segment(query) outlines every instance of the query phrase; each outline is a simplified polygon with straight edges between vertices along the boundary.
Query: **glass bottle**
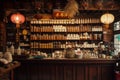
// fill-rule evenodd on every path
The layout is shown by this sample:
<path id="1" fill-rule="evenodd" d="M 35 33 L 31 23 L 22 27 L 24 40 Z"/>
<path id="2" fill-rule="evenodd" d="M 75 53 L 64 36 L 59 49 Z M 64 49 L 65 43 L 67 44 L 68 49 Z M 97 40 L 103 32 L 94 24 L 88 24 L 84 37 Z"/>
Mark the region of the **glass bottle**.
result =
<path id="1" fill-rule="evenodd" d="M 21 50 L 20 45 L 17 50 L 17 55 L 21 55 Z"/>
<path id="2" fill-rule="evenodd" d="M 14 45 L 12 44 L 10 48 L 12 55 L 14 55 Z"/>

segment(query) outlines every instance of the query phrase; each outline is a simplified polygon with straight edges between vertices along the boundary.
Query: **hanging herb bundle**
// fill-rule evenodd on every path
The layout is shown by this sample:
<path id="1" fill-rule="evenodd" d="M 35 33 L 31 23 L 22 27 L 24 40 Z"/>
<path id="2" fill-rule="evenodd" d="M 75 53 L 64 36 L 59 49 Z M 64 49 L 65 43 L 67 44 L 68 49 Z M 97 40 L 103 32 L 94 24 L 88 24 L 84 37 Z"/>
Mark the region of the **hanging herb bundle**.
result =
<path id="1" fill-rule="evenodd" d="M 64 9 L 64 12 L 67 14 L 69 18 L 73 18 L 79 11 L 78 9 L 79 9 L 78 3 L 74 0 L 68 0 L 68 2 Z"/>

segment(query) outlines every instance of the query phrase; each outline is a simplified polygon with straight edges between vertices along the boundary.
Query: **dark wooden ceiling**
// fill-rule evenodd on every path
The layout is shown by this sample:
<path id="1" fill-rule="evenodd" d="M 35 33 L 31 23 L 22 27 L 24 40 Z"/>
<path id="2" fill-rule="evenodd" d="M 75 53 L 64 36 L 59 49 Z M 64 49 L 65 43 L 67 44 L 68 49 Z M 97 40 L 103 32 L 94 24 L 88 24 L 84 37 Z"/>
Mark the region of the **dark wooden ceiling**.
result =
<path id="1" fill-rule="evenodd" d="M 35 3 L 35 2 L 39 3 L 40 2 L 44 2 L 44 7 L 46 7 L 46 3 L 50 3 L 55 6 L 54 7 L 57 7 L 55 5 L 57 4 L 57 6 L 59 2 L 61 4 L 59 5 L 65 6 L 65 4 L 69 1 L 67 0 L 0 0 L 0 6 L 4 9 L 9 9 L 13 8 L 11 9 L 22 8 L 34 8 L 36 4 Z M 85 1 L 90 5 L 89 7 L 91 10 L 90 6 L 92 5 L 92 7 L 96 8 L 94 7 L 97 7 L 95 5 L 99 3 L 99 5 L 101 1 L 103 6 L 103 7 L 107 9 L 109 8 L 109 9 L 113 7 L 114 8 L 118 9 L 119 8 L 120 10 L 120 5 L 119 7 L 120 3 L 119 0 L 80 0 L 76 0 L 80 7 L 81 5 L 84 1 Z"/>
<path id="2" fill-rule="evenodd" d="M 33 12 L 36 12 L 36 6 L 39 2 L 43 2 L 44 4 L 42 8 L 43 9 L 47 9 L 47 3 L 51 3 L 49 4 L 53 5 L 53 9 L 57 8 L 58 6 L 63 9 L 67 3 L 69 1 L 67 0 L 1 0 L 0 3 L 0 20 L 3 20 L 3 18 L 5 15 L 5 11 L 11 9 L 18 10 L 24 13 L 25 14 Z M 119 7 L 120 3 L 119 0 L 75 0 L 78 2 L 80 11 L 82 13 L 86 12 L 91 15 L 94 16 L 95 16 L 93 13 L 101 14 L 106 12 L 110 12 L 116 15 L 116 17 L 117 19 L 120 15 L 120 5 Z M 96 7 L 97 2 L 100 2 L 98 1 L 103 1 L 103 7 L 104 8 L 100 9 Z M 83 8 L 83 6 L 81 6 L 84 1 L 88 2 L 88 3 L 90 6 L 86 9 Z"/>

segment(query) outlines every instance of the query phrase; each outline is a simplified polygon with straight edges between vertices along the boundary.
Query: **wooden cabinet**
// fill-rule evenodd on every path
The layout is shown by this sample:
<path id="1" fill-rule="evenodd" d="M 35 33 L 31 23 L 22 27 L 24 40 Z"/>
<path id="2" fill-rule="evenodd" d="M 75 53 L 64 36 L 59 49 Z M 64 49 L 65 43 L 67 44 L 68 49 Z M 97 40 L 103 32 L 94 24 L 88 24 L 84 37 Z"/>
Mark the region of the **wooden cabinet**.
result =
<path id="1" fill-rule="evenodd" d="M 113 80 L 115 79 L 114 75 L 115 76 L 114 71 L 114 69 L 115 71 L 114 66 L 116 62 L 116 60 L 111 60 L 95 59 L 91 60 L 90 58 L 89 60 L 83 59 L 53 59 L 55 60 L 51 59 L 47 59 L 47 60 L 45 59 L 41 60 L 37 59 L 33 60 L 33 59 L 31 60 L 20 60 L 21 64 L 21 66 L 14 71 L 15 77 L 14 75 L 15 79 L 16 80 L 22 80 L 20 79 L 25 80 Z"/>
<path id="2" fill-rule="evenodd" d="M 49 19 L 35 20 L 31 20 L 30 25 L 31 33 L 30 37 L 31 43 L 31 50 L 35 51 L 39 51 L 47 53 L 51 53 L 55 51 L 56 50 L 61 50 L 63 51 L 66 47 L 67 44 L 71 44 L 74 45 L 75 48 L 85 49 L 89 49 L 92 50 L 97 47 L 99 42 L 101 42 L 103 38 L 102 39 L 103 29 L 101 23 L 99 19 L 100 18 L 81 18 L 83 19 L 77 18 L 79 19 Z M 50 52 L 47 52 L 48 51 Z"/>
<path id="3" fill-rule="evenodd" d="M 75 20 L 75 22 L 74 19 L 62 19 L 67 17 L 64 17 L 65 16 L 61 14 L 63 17 L 59 17 L 61 18 L 59 19 L 51 19 L 52 18 L 56 18 L 56 17 L 54 17 L 53 11 L 57 9 L 61 11 L 62 9 L 64 12 L 64 9 L 66 5 L 68 2 L 67 0 L 57 0 L 59 1 L 54 0 L 50 1 L 51 0 L 45 0 L 29 1 L 29 0 L 22 2 L 24 1 L 19 0 L 17 3 L 13 1 L 12 0 L 10 5 L 8 1 L 3 2 L 2 6 L 6 9 L 5 10 L 8 10 L 9 14 L 13 14 L 12 13 L 17 11 L 21 13 L 23 13 L 26 17 L 26 21 L 29 20 L 34 19 L 32 18 L 36 19 L 32 24 L 30 28 L 31 28 L 31 30 L 30 37 L 34 36 L 36 38 L 40 38 L 36 40 L 32 39 L 30 39 L 30 44 L 29 42 L 29 38 L 27 42 L 21 38 L 21 42 L 20 44 L 21 48 L 26 49 L 32 49 L 33 53 L 35 51 L 39 51 L 46 52 L 47 49 L 47 53 L 51 53 L 57 50 L 63 50 L 65 47 L 66 42 L 68 42 L 76 44 L 76 43 L 80 45 L 81 46 L 83 46 L 82 49 L 90 49 L 91 47 L 84 47 L 84 45 L 81 45 L 85 42 L 87 42 L 89 46 L 91 46 L 93 42 L 94 44 L 95 42 L 95 47 L 102 39 L 101 35 L 102 33 L 101 29 L 102 25 L 98 23 L 101 15 L 106 12 L 109 12 L 114 14 L 119 13 L 119 6 L 118 0 L 109 0 L 111 1 L 105 0 L 99 0 L 101 1 L 93 0 L 86 0 L 88 1 L 80 0 L 82 1 L 76 0 L 76 1 L 79 6 L 78 9 L 79 9 L 79 13 L 74 16 Z M 15 35 L 16 31 L 13 27 L 12 31 L 9 31 L 9 29 L 8 28 L 7 34 L 9 38 L 8 41 L 11 42 L 15 41 Z M 48 14 L 52 17 L 50 17 L 50 20 L 42 20 L 44 15 L 44 18 L 46 18 L 46 14 Z M 37 30 L 42 30 L 40 31 L 31 31 L 33 30 L 32 26 L 35 28 L 33 29 L 37 28 Z M 86 33 L 86 31 L 89 35 L 89 37 L 85 38 L 84 36 Z M 17 6 L 17 10 L 11 5 L 12 4 Z M 10 15 L 7 15 L 7 11 L 6 11 L 6 15 L 9 19 Z M 110 3 L 113 3 L 111 7 L 109 7 Z M 65 27 L 67 31 L 63 31 Z M 80 38 L 79 41 L 77 36 L 81 37 Z M 60 29 L 56 29 L 57 26 Z M 9 32 L 11 33 L 9 35 Z M 100 32 L 99 30 L 100 27 Z M 71 38 L 72 35 L 72 40 Z M 65 39 L 68 38 L 70 39 Z M 101 7 L 100 5 L 101 3 Z M 74 22 L 72 22 L 73 20 Z M 56 28 L 54 29 L 52 28 Z M 23 37 L 22 35 L 21 37 Z M 28 25 L 27 26 L 28 28 Z M 10 27 L 11 29 L 11 26 Z M 93 40 L 94 39 L 96 40 Z"/>
<path id="4" fill-rule="evenodd" d="M 0 51 L 3 52 L 5 51 L 6 47 L 6 27 L 4 22 L 0 22 Z"/>

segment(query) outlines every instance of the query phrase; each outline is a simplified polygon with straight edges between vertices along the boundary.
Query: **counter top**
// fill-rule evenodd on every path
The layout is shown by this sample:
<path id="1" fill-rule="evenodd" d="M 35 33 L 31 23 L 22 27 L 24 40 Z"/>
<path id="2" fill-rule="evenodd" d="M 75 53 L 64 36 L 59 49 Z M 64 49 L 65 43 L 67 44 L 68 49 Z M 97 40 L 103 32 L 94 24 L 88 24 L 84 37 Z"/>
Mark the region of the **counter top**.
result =
<path id="1" fill-rule="evenodd" d="M 25 63 L 26 62 L 31 62 L 34 63 L 32 62 L 37 63 L 39 62 L 40 63 L 114 63 L 118 61 L 117 59 L 110 59 L 96 58 L 83 59 L 73 58 L 61 58 L 57 59 L 51 58 L 45 58 L 43 59 L 16 59 L 17 61 L 21 61 Z"/>

